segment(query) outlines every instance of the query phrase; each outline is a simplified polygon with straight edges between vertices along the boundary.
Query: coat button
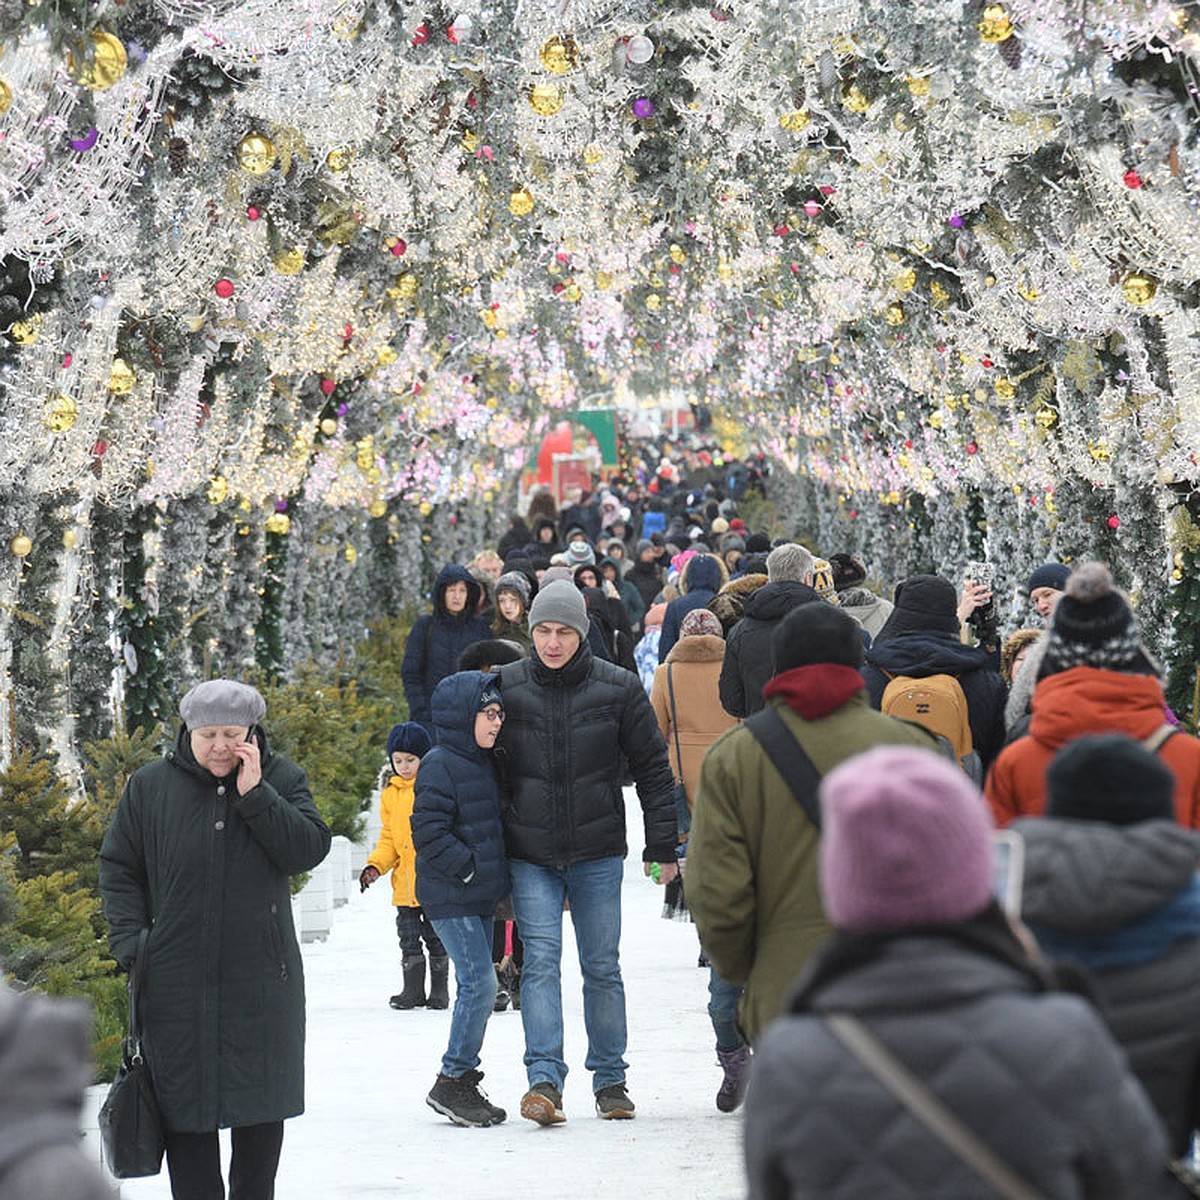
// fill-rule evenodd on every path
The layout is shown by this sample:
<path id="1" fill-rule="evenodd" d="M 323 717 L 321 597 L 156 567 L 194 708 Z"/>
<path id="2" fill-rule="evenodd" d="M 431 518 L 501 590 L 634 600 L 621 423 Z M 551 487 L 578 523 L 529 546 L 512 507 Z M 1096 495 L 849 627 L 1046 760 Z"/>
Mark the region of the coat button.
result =
<path id="1" fill-rule="evenodd" d="M 216 788 L 217 795 L 222 796 L 225 794 L 226 790 L 225 785 L 221 784 Z"/>
<path id="2" fill-rule="evenodd" d="M 219 831 L 224 829 L 226 823 L 222 820 L 215 821 L 215 829 Z"/>

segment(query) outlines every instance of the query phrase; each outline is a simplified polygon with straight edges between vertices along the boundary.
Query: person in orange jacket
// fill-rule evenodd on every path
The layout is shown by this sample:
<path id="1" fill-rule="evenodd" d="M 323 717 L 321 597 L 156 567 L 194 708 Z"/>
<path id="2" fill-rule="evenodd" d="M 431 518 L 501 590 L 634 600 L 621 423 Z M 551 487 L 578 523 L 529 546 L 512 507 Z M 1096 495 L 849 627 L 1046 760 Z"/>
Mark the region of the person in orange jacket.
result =
<path id="1" fill-rule="evenodd" d="M 382 826 L 378 841 L 358 879 L 363 892 L 383 874 L 392 871 L 393 902 L 396 907 L 396 927 L 402 954 L 403 990 L 388 999 L 392 1009 L 406 1010 L 424 1006 L 435 1009 L 449 1008 L 448 985 L 449 958 L 446 950 L 420 907 L 416 895 L 415 853 L 410 823 L 415 797 L 415 780 L 422 756 L 432 748 L 432 740 L 423 726 L 415 721 L 394 725 L 387 739 L 388 760 L 393 772 L 380 797 Z M 426 950 L 429 956 L 430 990 L 426 997 Z"/>
<path id="2" fill-rule="evenodd" d="M 1156 754 L 1175 776 L 1174 805 L 1179 824 L 1200 829 L 1200 740 L 1180 730 L 1166 706 L 1158 668 L 1143 645 L 1134 614 L 1105 563 L 1091 562 L 1080 565 L 1070 576 L 1055 609 L 1034 694 L 1028 734 L 1003 748 L 987 776 L 984 790 L 999 828 L 1020 817 L 1043 816 L 1046 798 L 1045 772 L 1055 753 L 1068 742 L 1088 734 L 1123 733 L 1139 741 Z"/>

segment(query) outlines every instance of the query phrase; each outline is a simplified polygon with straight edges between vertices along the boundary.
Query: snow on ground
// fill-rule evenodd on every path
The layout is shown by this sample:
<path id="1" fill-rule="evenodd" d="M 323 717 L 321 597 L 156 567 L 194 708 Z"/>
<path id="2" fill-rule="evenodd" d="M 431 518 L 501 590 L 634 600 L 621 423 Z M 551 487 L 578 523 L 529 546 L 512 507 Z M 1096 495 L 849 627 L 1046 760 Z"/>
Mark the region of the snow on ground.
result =
<path id="1" fill-rule="evenodd" d="M 519 1100 L 526 1087 L 520 1014 L 510 1010 L 491 1017 L 483 1050 L 484 1091 L 510 1114 L 505 1124 L 485 1129 L 458 1128 L 424 1104 L 445 1048 L 450 1012 L 391 1010 L 386 999 L 402 986 L 389 879 L 383 878 L 364 895 L 352 886 L 350 903 L 335 910 L 330 938 L 303 946 L 308 998 L 307 1112 L 287 1124 L 276 1193 L 279 1200 L 365 1200 L 377 1196 L 490 1200 L 521 1195 L 617 1200 L 666 1195 L 673 1199 L 733 1200 L 744 1195 L 740 1116 L 718 1113 L 713 1099 L 721 1078 L 707 1012 L 707 970 L 698 969 L 695 926 L 661 919 L 662 889 L 645 878 L 638 856 L 643 843 L 640 806 L 629 791 L 630 847 L 623 889 L 622 964 L 629 1022 L 628 1085 L 639 1112 L 632 1122 L 605 1122 L 595 1117 L 585 1052 L 580 979 L 569 918 L 565 918 L 563 978 L 566 1055 L 570 1071 L 563 1093 L 567 1124 L 543 1129 L 519 1117 Z M 169 1200 L 166 1169 L 158 1178 L 125 1181 L 121 1200 Z"/>

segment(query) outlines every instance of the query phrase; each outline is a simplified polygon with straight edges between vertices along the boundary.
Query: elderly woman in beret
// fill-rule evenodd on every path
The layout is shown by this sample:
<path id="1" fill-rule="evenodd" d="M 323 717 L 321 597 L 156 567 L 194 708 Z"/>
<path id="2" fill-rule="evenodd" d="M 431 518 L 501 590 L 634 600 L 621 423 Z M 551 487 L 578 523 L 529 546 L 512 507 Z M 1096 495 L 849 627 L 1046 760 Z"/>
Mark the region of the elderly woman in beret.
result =
<path id="1" fill-rule="evenodd" d="M 217 1129 L 232 1128 L 229 1200 L 271 1200 L 282 1142 L 284 1118 L 302 1113 L 305 1012 L 302 964 L 291 915 L 289 876 L 317 867 L 329 851 L 331 836 L 313 801 L 304 771 L 271 749 L 261 726 L 266 704 L 256 688 L 220 678 L 194 686 L 179 703 L 183 723 L 172 749 L 131 775 L 100 851 L 100 884 L 113 956 L 126 968 L 133 962 L 142 930 L 148 930 L 147 969 L 142 1006 L 145 1050 L 167 1133 L 166 1152 L 174 1200 L 206 1200 L 224 1197 Z"/>

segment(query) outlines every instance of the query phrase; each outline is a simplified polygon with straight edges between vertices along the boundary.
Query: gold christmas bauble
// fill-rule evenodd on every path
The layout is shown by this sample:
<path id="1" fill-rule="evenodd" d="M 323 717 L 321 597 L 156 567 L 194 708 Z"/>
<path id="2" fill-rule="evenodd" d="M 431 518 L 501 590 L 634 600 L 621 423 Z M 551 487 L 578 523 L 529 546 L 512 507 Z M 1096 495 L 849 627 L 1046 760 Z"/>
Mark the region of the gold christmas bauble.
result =
<path id="1" fill-rule="evenodd" d="M 601 147 L 595 143 L 591 143 L 584 149 L 583 156 L 585 164 L 590 166 L 598 164 L 602 160 L 604 155 Z"/>
<path id="2" fill-rule="evenodd" d="M 917 281 L 916 271 L 910 270 L 902 272 L 893 279 L 893 285 L 898 291 L 905 292 L 911 291 Z"/>
<path id="3" fill-rule="evenodd" d="M 376 355 L 376 363 L 381 366 L 386 366 L 395 362 L 398 357 L 398 353 L 393 347 L 385 345 L 379 349 Z"/>
<path id="4" fill-rule="evenodd" d="M 528 95 L 528 101 L 532 109 L 541 116 L 552 116 L 559 112 L 563 105 L 563 91 L 558 85 L 549 83 L 536 83 L 531 86 Z"/>
<path id="5" fill-rule="evenodd" d="M 18 534 L 11 539 L 10 544 L 10 549 L 13 554 L 20 558 L 26 557 L 32 550 L 33 544 L 30 538 L 23 534 Z"/>
<path id="6" fill-rule="evenodd" d="M 6 335 L 10 341 L 20 346 L 27 346 L 32 345 L 39 339 L 44 319 L 41 314 L 34 314 L 25 320 L 13 322 Z"/>
<path id="7" fill-rule="evenodd" d="M 1009 400 L 1014 398 L 1016 393 L 1016 387 L 1009 378 L 1001 376 L 996 379 L 993 386 L 995 394 L 999 399 Z"/>
<path id="8" fill-rule="evenodd" d="M 412 299 L 418 292 L 419 282 L 415 274 L 405 273 L 398 278 L 393 289 L 399 299 Z"/>
<path id="9" fill-rule="evenodd" d="M 1004 8 L 998 4 L 990 4 L 985 7 L 982 18 L 978 26 L 982 42 L 995 44 L 1005 41 L 1013 36 L 1014 30 L 1011 20 Z"/>
<path id="10" fill-rule="evenodd" d="M 1157 291 L 1157 281 L 1151 276 L 1139 273 L 1132 273 L 1123 279 L 1121 287 L 1124 298 L 1131 304 L 1138 306 L 1147 304 L 1154 299 Z"/>
<path id="11" fill-rule="evenodd" d="M 931 79 L 927 76 L 910 76 L 906 77 L 904 81 L 909 89 L 911 95 L 917 98 L 922 98 L 929 95 L 931 91 Z"/>
<path id="12" fill-rule="evenodd" d="M 426 517 L 432 513 L 433 507 L 431 503 L 427 501 L 423 501 L 418 505 L 418 510 L 421 516 Z"/>
<path id="13" fill-rule="evenodd" d="M 227 499 L 229 490 L 227 480 L 222 476 L 218 475 L 211 478 L 207 494 L 208 501 L 215 505 L 223 502 Z"/>
<path id="14" fill-rule="evenodd" d="M 554 74 L 566 74 L 576 67 L 579 61 L 579 47 L 573 38 L 554 36 L 543 43 L 539 50 L 539 60 L 544 68 Z"/>
<path id="15" fill-rule="evenodd" d="M 801 132 L 806 129 L 811 122 L 811 115 L 807 109 L 800 109 L 781 114 L 779 118 L 779 124 L 782 129 L 788 132 Z"/>
<path id="16" fill-rule="evenodd" d="M 369 484 L 376 485 L 382 482 L 382 471 L 376 466 L 371 466 L 364 471 L 364 477 Z"/>
<path id="17" fill-rule="evenodd" d="M 274 165 L 277 155 L 276 148 L 271 139 L 260 133 L 254 132 L 242 138 L 237 147 L 237 157 L 240 168 L 248 173 L 258 175 L 267 173 Z"/>
<path id="18" fill-rule="evenodd" d="M 136 375 L 124 360 L 119 357 L 113 360 L 107 385 L 107 390 L 114 395 L 125 395 L 131 392 L 136 382 Z"/>
<path id="19" fill-rule="evenodd" d="M 531 193 L 526 189 L 521 189 L 511 192 L 509 200 L 509 209 L 514 215 L 521 216 L 528 215 L 534 209 L 534 199 Z"/>
<path id="20" fill-rule="evenodd" d="M 303 270 L 305 261 L 304 253 L 298 248 L 292 247 L 281 251 L 273 257 L 272 264 L 277 273 L 285 275 L 297 275 Z"/>
<path id="21" fill-rule="evenodd" d="M 53 395 L 47 403 L 43 416 L 43 423 L 47 429 L 56 434 L 70 430 L 76 422 L 78 417 L 78 407 L 76 401 L 71 397 L 59 391 Z"/>
<path id="22" fill-rule="evenodd" d="M 1058 420 L 1058 412 L 1053 408 L 1048 406 L 1044 406 L 1039 409 L 1035 415 L 1035 420 L 1039 427 L 1043 429 L 1048 430 L 1054 426 Z"/>
<path id="23" fill-rule="evenodd" d="M 326 437 L 331 437 L 335 435 L 339 426 L 335 419 L 327 417 L 321 420 L 319 427 L 322 434 Z"/>
<path id="24" fill-rule="evenodd" d="M 13 99 L 13 94 L 11 86 L 4 80 L 0 78 L 0 114 L 7 112 L 11 106 Z"/>
<path id="25" fill-rule="evenodd" d="M 75 81 L 93 90 L 105 90 L 113 86 L 125 73 L 127 66 L 127 58 L 125 48 L 119 39 L 112 34 L 101 30 L 95 30 L 88 36 L 93 46 L 90 54 L 81 54 L 77 61 L 74 51 L 68 51 L 68 69 Z"/>
<path id="26" fill-rule="evenodd" d="M 379 499 L 374 499 L 370 504 L 368 509 L 369 515 L 373 518 L 381 518 L 387 515 L 388 507 L 386 501 Z"/>
<path id="27" fill-rule="evenodd" d="M 344 552 L 345 561 L 352 565 L 356 563 L 358 558 L 358 553 L 356 549 L 353 545 L 346 545 Z"/>
<path id="28" fill-rule="evenodd" d="M 645 302 L 646 308 L 652 311 L 660 311 L 662 304 L 662 298 L 660 294 L 656 292 L 652 292 L 647 295 Z"/>
<path id="29" fill-rule="evenodd" d="M 842 102 L 844 107 L 855 113 L 865 113 L 870 107 L 871 101 L 863 91 L 856 85 L 852 85 L 843 92 Z"/>
<path id="30" fill-rule="evenodd" d="M 886 306 L 884 313 L 887 324 L 894 327 L 903 324 L 905 320 L 905 313 L 902 303 L 895 302 Z"/>
<path id="31" fill-rule="evenodd" d="M 290 529 L 290 518 L 286 513 L 274 512 L 266 519 L 265 526 L 267 532 L 280 535 L 286 535 Z"/>
<path id="32" fill-rule="evenodd" d="M 78 535 L 75 529 L 67 529 L 63 531 L 62 540 L 63 548 L 69 551 L 75 549 L 78 544 Z"/>
<path id="33" fill-rule="evenodd" d="M 332 172 L 343 172 L 350 167 L 354 152 L 348 147 L 341 147 L 331 150 L 326 157 L 326 165 Z"/>

